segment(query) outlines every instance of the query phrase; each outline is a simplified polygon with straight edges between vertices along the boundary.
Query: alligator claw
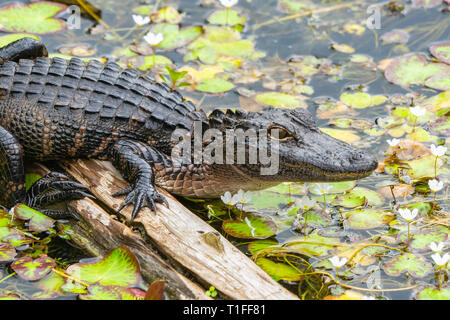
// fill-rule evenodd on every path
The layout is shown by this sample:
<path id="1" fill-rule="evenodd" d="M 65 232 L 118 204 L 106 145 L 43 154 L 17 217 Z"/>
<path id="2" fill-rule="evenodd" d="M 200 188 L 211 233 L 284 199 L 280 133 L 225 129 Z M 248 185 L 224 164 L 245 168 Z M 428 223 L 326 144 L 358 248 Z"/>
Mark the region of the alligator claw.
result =
<path id="1" fill-rule="evenodd" d="M 138 184 L 133 188 L 129 187 L 114 194 L 113 196 L 118 196 L 127 194 L 125 199 L 117 211 L 119 212 L 131 203 L 134 207 L 131 218 L 131 222 L 135 219 L 139 211 L 144 207 L 148 207 L 154 212 L 156 212 L 156 207 L 155 202 L 163 204 L 168 207 L 168 203 L 164 196 L 158 193 L 151 185 L 142 184 Z"/>

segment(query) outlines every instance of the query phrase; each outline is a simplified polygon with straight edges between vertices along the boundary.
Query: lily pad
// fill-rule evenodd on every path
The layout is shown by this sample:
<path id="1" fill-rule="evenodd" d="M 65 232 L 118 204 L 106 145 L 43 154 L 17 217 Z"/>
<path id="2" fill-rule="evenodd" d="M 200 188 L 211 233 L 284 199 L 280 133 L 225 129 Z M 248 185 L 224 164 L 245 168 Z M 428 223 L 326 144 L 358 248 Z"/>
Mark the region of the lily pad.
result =
<path id="1" fill-rule="evenodd" d="M 93 55 L 96 53 L 96 49 L 90 49 L 88 45 L 72 45 L 68 46 L 64 46 L 59 48 L 58 51 L 63 54 L 80 57 L 84 57 Z"/>
<path id="2" fill-rule="evenodd" d="M 411 238 L 409 245 L 410 248 L 417 251 L 428 251 L 430 243 L 433 242 L 439 243 L 440 242 L 445 242 L 449 236 L 445 233 L 434 230 L 419 230 L 421 231 L 416 231 L 410 236 Z M 399 236 L 400 240 L 407 241 L 407 237 L 408 237 L 406 233 L 401 233 Z"/>
<path id="3" fill-rule="evenodd" d="M 331 136 L 336 139 L 352 144 L 360 140 L 361 139 L 359 135 L 353 130 L 338 129 L 330 128 L 319 128 L 321 131 Z"/>
<path id="4" fill-rule="evenodd" d="M 54 220 L 39 212 L 23 204 L 18 204 L 13 208 L 14 216 L 22 220 L 29 221 L 29 225 L 28 226 L 30 230 L 38 232 L 42 232 L 47 230 L 54 226 L 55 220 Z"/>
<path id="5" fill-rule="evenodd" d="M 213 78 L 211 79 L 205 79 L 201 80 L 199 84 L 195 87 L 196 90 L 204 92 L 213 93 L 222 93 L 233 89 L 234 88 L 234 84 L 226 80 L 225 80 L 218 78 Z"/>
<path id="6" fill-rule="evenodd" d="M 20 258 L 16 260 L 11 264 L 11 268 L 22 278 L 29 281 L 35 281 L 44 278 L 56 265 L 55 261 L 49 257 L 45 256 L 38 258 L 34 260 L 30 257 L 26 256 Z"/>
<path id="7" fill-rule="evenodd" d="M 208 22 L 212 24 L 225 25 L 231 26 L 238 25 L 244 25 L 247 20 L 245 16 L 240 16 L 238 11 L 230 9 L 225 9 L 223 10 L 219 10 L 212 13 L 208 18 Z"/>
<path id="8" fill-rule="evenodd" d="M 334 248 L 336 245 L 340 245 L 338 237 L 326 237 L 322 236 L 317 233 L 313 233 L 305 237 L 299 237 L 286 240 L 285 247 L 294 249 L 298 250 L 307 254 L 319 256 L 328 254 L 330 250 Z"/>
<path id="9" fill-rule="evenodd" d="M 11 261 L 17 254 L 17 253 L 14 247 L 9 244 L 5 243 L 0 243 L 0 262 L 2 262 Z"/>
<path id="10" fill-rule="evenodd" d="M 279 108 L 288 108 L 307 107 L 306 103 L 303 101 L 302 96 L 296 96 L 285 93 L 279 92 L 267 92 L 256 95 L 255 100 L 263 104 L 273 106 Z"/>
<path id="11" fill-rule="evenodd" d="M 31 186 L 32 186 L 34 182 L 38 181 L 42 176 L 38 174 L 32 173 L 27 173 L 26 176 L 26 190 L 28 191 Z"/>
<path id="12" fill-rule="evenodd" d="M 450 287 L 443 287 L 439 289 L 433 287 L 429 287 L 422 290 L 415 296 L 419 300 L 450 300 Z"/>
<path id="13" fill-rule="evenodd" d="M 335 200 L 335 204 L 350 208 L 353 207 L 364 204 L 367 200 L 367 204 L 373 206 L 381 206 L 384 202 L 384 197 L 377 192 L 366 188 L 360 187 L 356 187 L 350 191 L 342 196 Z"/>
<path id="14" fill-rule="evenodd" d="M 132 9 L 132 12 L 143 16 L 149 16 L 152 12 L 153 6 L 149 5 L 142 5 L 137 7 L 136 7 Z"/>
<path id="15" fill-rule="evenodd" d="M 334 194 L 343 193 L 348 191 L 352 189 L 356 185 L 356 181 L 344 181 L 340 182 L 330 182 L 326 184 L 332 188 L 326 193 L 329 194 Z M 317 189 L 317 183 L 311 183 L 309 187 L 310 192 L 313 194 L 320 195 L 320 194 Z"/>
<path id="16" fill-rule="evenodd" d="M 132 252 L 126 247 L 123 246 L 111 251 L 101 259 L 91 262 L 72 264 L 66 271 L 67 273 L 84 282 L 115 286 L 131 286 L 136 284 L 140 278 L 140 269 L 138 261 Z"/>
<path id="17" fill-rule="evenodd" d="M 29 34 L 19 33 L 16 33 L 12 34 L 8 34 L 0 37 L 0 47 L 3 47 L 13 42 L 23 38 L 28 38 L 26 37 L 32 38 L 36 40 L 38 40 L 40 39 L 36 36 Z"/>
<path id="18" fill-rule="evenodd" d="M 450 43 L 448 42 L 446 43 L 435 44 L 431 46 L 430 45 L 429 51 L 430 49 L 431 54 L 441 61 L 445 63 L 450 64 Z"/>
<path id="19" fill-rule="evenodd" d="M 164 280 L 156 280 L 149 286 L 145 294 L 144 300 L 164 300 Z"/>
<path id="20" fill-rule="evenodd" d="M 384 225 L 388 223 L 394 219 L 394 215 L 387 211 L 372 209 L 362 209 L 358 210 L 346 211 L 344 215 L 346 219 L 346 223 L 350 228 L 355 229 L 370 229 L 379 227 Z"/>
<path id="21" fill-rule="evenodd" d="M 426 80 L 436 75 L 448 75 L 450 72 L 450 66 L 443 63 L 438 63 L 428 62 L 427 57 L 423 54 L 411 53 L 399 57 L 392 60 L 385 71 L 385 76 L 387 80 L 398 85 L 406 87 L 412 85 L 423 85 Z"/>
<path id="22" fill-rule="evenodd" d="M 348 105 L 355 109 L 362 109 L 368 107 L 379 105 L 387 101 L 387 97 L 381 95 L 373 96 L 367 93 L 363 92 L 358 92 L 354 93 L 344 93 L 340 96 L 340 100 L 347 105 Z"/>
<path id="23" fill-rule="evenodd" d="M 164 39 L 158 44 L 158 48 L 166 50 L 170 50 L 183 47 L 187 45 L 193 41 L 200 36 L 203 32 L 203 28 L 200 26 L 196 26 L 188 27 L 180 29 L 178 25 L 175 25 L 166 23 L 162 23 L 154 26 L 151 30 L 154 34 L 162 33 Z"/>
<path id="24" fill-rule="evenodd" d="M 333 44 L 332 47 L 335 50 L 344 53 L 350 54 L 355 52 L 355 49 L 352 47 L 346 44 Z"/>
<path id="25" fill-rule="evenodd" d="M 107 286 L 96 284 L 87 287 L 88 293 L 79 295 L 79 298 L 83 300 L 136 300 L 141 299 L 145 296 L 145 292 L 139 289 L 131 288 L 127 288 L 118 286 L 109 285 Z"/>
<path id="26" fill-rule="evenodd" d="M 409 38 L 409 33 L 401 29 L 395 29 L 391 31 L 386 33 L 381 36 L 381 41 L 382 39 L 384 43 L 400 43 L 405 44 L 408 42 Z"/>
<path id="27" fill-rule="evenodd" d="M 255 240 L 257 241 L 252 241 L 252 242 L 248 244 L 248 249 L 252 255 L 254 255 L 260 251 L 266 249 L 270 247 L 275 247 L 280 245 L 278 242 L 270 240 Z"/>
<path id="28" fill-rule="evenodd" d="M 248 239 L 261 239 L 271 237 L 277 233 L 277 229 L 276 225 L 270 218 L 256 215 L 255 214 L 243 213 L 241 219 L 242 220 L 227 220 L 223 221 L 222 226 L 223 230 L 228 234 L 232 236 L 237 238 Z"/>
<path id="29" fill-rule="evenodd" d="M 445 73 L 447 74 L 438 74 L 431 77 L 425 81 L 425 85 L 428 87 L 440 90 L 450 90 L 450 72 Z"/>
<path id="30" fill-rule="evenodd" d="M 134 67 L 136 67 L 140 70 L 145 71 L 155 66 L 168 66 L 172 65 L 172 61 L 166 57 L 161 55 L 150 55 L 148 56 L 140 56 L 132 57 L 128 60 L 130 64 Z"/>
<path id="31" fill-rule="evenodd" d="M 151 19 L 154 23 L 161 23 L 166 22 L 172 24 L 178 24 L 182 21 L 183 15 L 179 13 L 176 9 L 170 6 L 168 6 L 162 8 L 156 12 L 150 15 Z"/>
<path id="32" fill-rule="evenodd" d="M 412 3 L 414 7 L 431 8 L 441 5 L 443 0 L 412 0 Z"/>
<path id="33" fill-rule="evenodd" d="M 293 267 L 285 263 L 279 262 L 275 262 L 266 258 L 259 258 L 254 262 L 259 266 L 273 278 L 276 280 L 297 281 L 301 279 L 302 277 L 301 273 Z"/>
<path id="34" fill-rule="evenodd" d="M 0 8 L 0 30 L 11 32 L 26 32 L 40 34 L 51 33 L 61 31 L 67 29 L 64 20 L 58 18 L 54 18 L 55 15 L 62 12 L 67 9 L 67 5 L 45 1 L 39 1 L 28 4 L 15 3 L 4 6 Z"/>
<path id="35" fill-rule="evenodd" d="M 289 14 L 293 14 L 300 13 L 305 11 L 312 10 L 317 8 L 317 5 L 312 2 L 314 1 L 308 0 L 279 0 L 278 3 L 279 8 L 284 12 Z"/>
<path id="36" fill-rule="evenodd" d="M 387 275 L 394 276 L 399 276 L 403 273 L 407 273 L 414 277 L 418 278 L 422 278 L 429 274 L 433 271 L 433 266 L 422 256 L 417 254 L 409 253 L 404 253 L 393 257 L 389 261 L 385 262 L 383 268 Z"/>
<path id="37" fill-rule="evenodd" d="M 408 176 L 414 179 L 420 179 L 426 177 L 434 177 L 434 165 L 436 158 L 434 155 L 430 155 L 421 158 L 409 161 L 404 162 L 411 168 L 407 172 Z M 448 170 L 448 168 L 441 169 L 443 162 L 440 158 L 437 161 L 437 175 L 446 171 L 443 170 Z"/>

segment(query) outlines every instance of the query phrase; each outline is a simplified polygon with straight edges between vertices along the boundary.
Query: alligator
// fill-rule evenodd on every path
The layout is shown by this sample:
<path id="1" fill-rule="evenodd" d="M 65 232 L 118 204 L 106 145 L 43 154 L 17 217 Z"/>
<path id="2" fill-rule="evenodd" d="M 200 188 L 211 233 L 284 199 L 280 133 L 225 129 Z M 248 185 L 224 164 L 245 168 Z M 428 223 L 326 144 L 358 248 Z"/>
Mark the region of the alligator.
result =
<path id="1" fill-rule="evenodd" d="M 31 38 L 23 38 L 0 49 L 0 190 L 0 204 L 11 205 L 21 202 L 56 218 L 68 213 L 63 210 L 42 209 L 54 202 L 92 196 L 85 186 L 60 173 L 53 172 L 41 178 L 26 191 L 23 159 L 46 161 L 74 158 L 92 158 L 111 161 L 131 185 L 113 196 L 126 196 L 118 211 L 129 205 L 133 205 L 132 220 L 144 206 L 156 212 L 155 202 L 167 205 L 166 199 L 155 190 L 156 185 L 175 195 L 199 198 L 218 198 L 227 191 L 263 189 L 287 181 L 341 181 L 358 179 L 370 175 L 377 166 L 377 160 L 370 154 L 319 131 L 311 113 L 304 108 L 282 109 L 269 107 L 257 112 L 215 110 L 208 115 L 166 84 L 157 82 L 151 77 L 131 68 L 124 69 L 114 62 L 102 63 L 93 59 L 87 63 L 79 59 L 48 58 L 45 46 L 40 42 Z M 171 136 L 178 128 L 192 132 L 196 123 L 200 123 L 202 132 L 208 129 L 224 132 L 228 130 L 268 130 L 267 141 L 278 141 L 279 168 L 277 174 L 261 175 L 261 168 L 267 164 L 252 163 L 246 158 L 243 163 L 181 163 L 170 156 L 177 143 Z M 242 143 L 250 149 L 250 139 L 244 139 Z M 271 134 L 276 128 L 277 134 Z"/>

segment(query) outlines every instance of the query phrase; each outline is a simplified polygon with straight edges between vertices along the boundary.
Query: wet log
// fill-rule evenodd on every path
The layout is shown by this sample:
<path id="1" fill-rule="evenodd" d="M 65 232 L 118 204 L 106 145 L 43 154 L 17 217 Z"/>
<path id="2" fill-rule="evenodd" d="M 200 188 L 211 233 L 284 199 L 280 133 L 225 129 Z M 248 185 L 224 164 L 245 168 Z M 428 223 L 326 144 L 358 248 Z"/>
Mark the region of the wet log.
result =
<path id="1" fill-rule="evenodd" d="M 146 208 L 142 209 L 134 222 L 141 225 L 154 246 L 165 255 L 175 260 L 204 284 L 211 285 L 226 296 L 233 299 L 299 299 L 294 294 L 284 288 L 274 280 L 250 259 L 208 224 L 187 209 L 171 195 L 158 187 L 158 192 L 165 196 L 169 203 L 169 208 L 157 203 L 157 214 Z M 111 195 L 129 186 L 110 162 L 95 160 L 77 160 L 61 162 L 64 169 L 79 181 L 87 186 L 96 197 L 107 206 L 113 210 L 117 210 L 123 201 L 123 197 L 115 197 Z M 129 222 L 131 217 L 132 206 L 128 206 L 120 212 Z"/>

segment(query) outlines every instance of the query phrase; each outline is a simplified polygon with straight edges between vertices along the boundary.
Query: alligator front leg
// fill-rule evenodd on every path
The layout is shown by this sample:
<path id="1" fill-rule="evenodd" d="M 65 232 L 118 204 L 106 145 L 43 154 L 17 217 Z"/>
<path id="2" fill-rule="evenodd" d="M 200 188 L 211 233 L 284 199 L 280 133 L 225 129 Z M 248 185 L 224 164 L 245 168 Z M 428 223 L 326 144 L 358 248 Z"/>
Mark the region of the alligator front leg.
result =
<path id="1" fill-rule="evenodd" d="M 0 204 L 11 207 L 18 203 L 23 203 L 53 218 L 59 219 L 60 218 L 75 217 L 70 211 L 50 210 L 45 209 L 45 206 L 54 202 L 81 199 L 89 195 L 86 187 L 74 181 L 70 181 L 68 177 L 62 174 L 53 172 L 43 177 L 34 183 L 27 193 L 25 183 L 25 173 L 23 163 L 23 149 L 15 137 L 0 125 Z"/>
<path id="2" fill-rule="evenodd" d="M 113 147 L 111 153 L 111 159 L 115 167 L 119 169 L 127 180 L 131 183 L 131 186 L 114 194 L 113 196 L 127 195 L 124 202 L 118 209 L 119 213 L 126 205 L 134 204 L 134 208 L 132 214 L 131 220 L 132 222 L 142 207 L 149 207 L 152 211 L 156 212 L 155 202 L 162 203 L 168 206 L 167 200 L 155 190 L 154 183 L 154 176 L 151 164 L 164 162 L 164 157 L 161 153 L 147 145 L 133 140 L 119 140 Z"/>

